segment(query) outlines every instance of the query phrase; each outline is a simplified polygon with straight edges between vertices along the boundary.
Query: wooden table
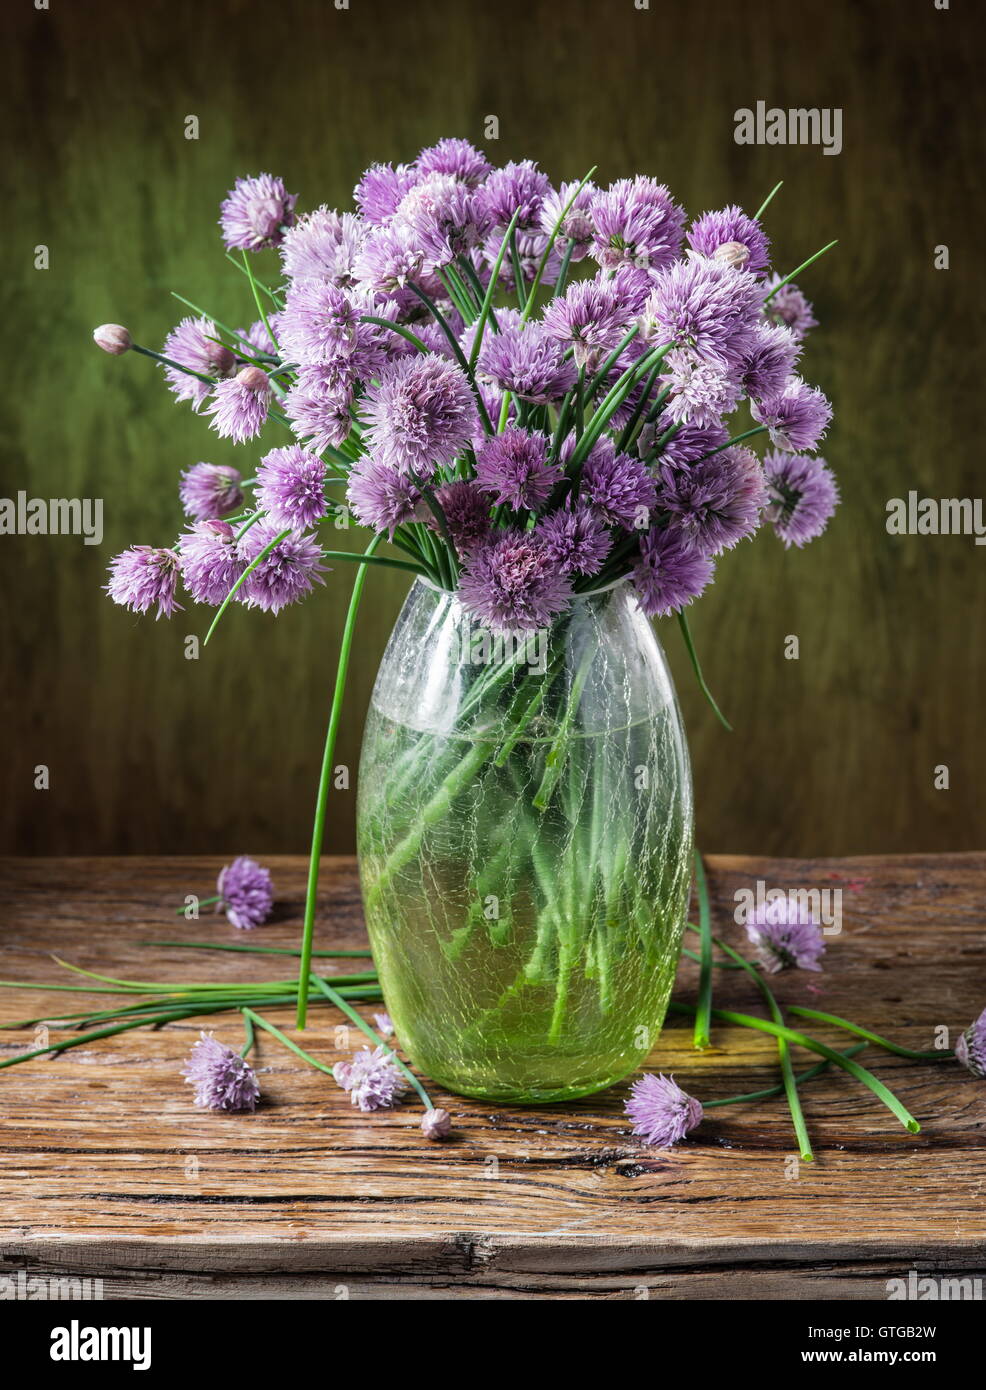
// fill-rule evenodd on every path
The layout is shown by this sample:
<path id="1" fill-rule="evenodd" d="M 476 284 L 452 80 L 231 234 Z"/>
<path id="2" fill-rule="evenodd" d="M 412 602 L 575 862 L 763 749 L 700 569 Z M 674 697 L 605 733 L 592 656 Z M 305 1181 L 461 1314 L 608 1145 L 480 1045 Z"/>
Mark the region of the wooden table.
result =
<path id="1" fill-rule="evenodd" d="M 908 1135 L 871 1095 L 841 1073 L 811 1082 L 804 1099 L 817 1162 L 798 1165 L 784 1100 L 712 1110 L 699 1131 L 673 1152 L 648 1150 L 632 1137 L 622 1110 L 626 1086 L 556 1109 L 497 1108 L 437 1092 L 454 1119 L 454 1143 L 431 1145 L 419 1134 L 417 1105 L 366 1117 L 333 1082 L 264 1036 L 258 1047 L 265 1103 L 254 1115 L 229 1116 L 196 1110 L 179 1070 L 200 1027 L 191 1023 L 129 1033 L 0 1072 L 0 1270 L 101 1277 L 107 1298 L 730 1298 L 887 1298 L 887 1281 L 910 1272 L 986 1275 L 986 1086 L 953 1063 L 913 1065 L 868 1048 L 864 1056 L 922 1122 L 920 1135 Z M 756 884 L 842 888 L 844 931 L 831 939 L 822 976 L 794 971 L 776 979 L 779 997 L 863 1021 L 911 1047 L 932 1048 L 935 1028 L 963 1029 L 986 1004 L 982 854 L 813 861 L 710 858 L 708 868 L 717 929 L 737 944 L 733 891 Z M 147 947 L 157 937 L 245 940 L 219 917 L 175 926 L 174 910 L 188 892 L 208 895 L 220 860 L 132 859 L 11 859 L 0 864 L 0 978 L 65 983 L 51 951 L 89 969 L 140 979 L 284 978 L 279 959 Z M 717 1026 L 712 1051 L 697 1055 L 682 1019 L 671 1019 L 650 1061 L 701 1098 L 746 1093 L 777 1079 L 773 1042 L 744 1028 Z M 365 942 L 353 861 L 326 860 L 317 945 L 356 948 Z M 275 918 L 249 941 L 291 947 L 298 939 L 306 868 L 299 858 L 268 859 L 279 895 Z M 88 996 L 0 990 L 3 1021 L 89 1005 Z M 317 1007 L 305 1036 L 305 1047 L 329 1063 L 338 1057 L 336 1012 Z M 738 972 L 717 971 L 716 1004 L 760 1013 L 750 982 Z M 31 1033 L 0 1033 L 0 1057 L 28 1049 Z M 206 1025 L 239 1046 L 241 1025 L 226 1014 Z M 685 962 L 675 995 L 693 1000 L 696 968 Z M 816 1035 L 844 1046 L 845 1037 L 817 1027 Z M 292 1016 L 282 1008 L 270 1017 L 289 1030 Z"/>

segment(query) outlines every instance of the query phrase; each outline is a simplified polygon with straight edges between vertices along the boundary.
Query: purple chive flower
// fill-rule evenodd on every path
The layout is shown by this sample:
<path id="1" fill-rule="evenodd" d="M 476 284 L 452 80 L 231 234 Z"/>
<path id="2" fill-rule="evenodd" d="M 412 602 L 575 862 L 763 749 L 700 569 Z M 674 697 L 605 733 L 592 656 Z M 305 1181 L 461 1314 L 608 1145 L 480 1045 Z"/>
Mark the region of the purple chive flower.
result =
<path id="1" fill-rule="evenodd" d="M 562 471 L 559 463 L 548 464 L 547 457 L 550 440 L 544 433 L 508 427 L 502 434 L 488 437 L 478 452 L 476 462 L 476 477 L 480 487 L 493 495 L 497 504 L 506 504 L 517 510 L 524 509 L 535 510 L 546 501 Z"/>
<path id="2" fill-rule="evenodd" d="M 720 359 L 702 358 L 689 349 L 673 349 L 665 356 L 664 363 L 670 370 L 661 377 L 661 384 L 671 389 L 665 412 L 674 423 L 689 422 L 701 428 L 709 428 L 718 423 L 723 415 L 731 414 L 739 403 L 741 387 L 729 365 Z"/>
<path id="3" fill-rule="evenodd" d="M 381 369 L 378 381 L 370 385 L 361 406 L 367 425 L 365 441 L 379 461 L 401 472 L 413 472 L 426 479 L 432 476 L 435 466 L 447 466 L 470 440 L 477 423 L 476 405 L 466 376 L 456 364 L 431 354 L 398 358 Z"/>
<path id="4" fill-rule="evenodd" d="M 204 520 L 194 523 L 180 539 L 180 563 L 182 579 L 187 590 L 197 602 L 217 606 L 225 600 L 246 566 L 236 545 L 234 528 L 222 520 Z"/>
<path id="5" fill-rule="evenodd" d="M 479 201 L 488 222 L 494 228 L 506 228 L 519 209 L 517 227 L 523 229 L 532 229 L 537 226 L 543 201 L 552 191 L 549 177 L 531 159 L 517 162 L 510 162 L 500 168 L 493 169 L 478 192 Z M 502 237 L 502 230 L 493 254 L 494 260 Z"/>
<path id="6" fill-rule="evenodd" d="M 794 335 L 798 342 L 802 342 L 809 330 L 817 326 L 811 304 L 793 283 L 789 283 L 776 291 L 765 303 L 763 312 L 770 322 L 787 327 Z M 780 282 L 782 277 L 775 274 L 765 282 L 764 293 L 769 294 Z"/>
<path id="7" fill-rule="evenodd" d="M 486 226 L 486 214 L 479 199 L 466 184 L 449 175 L 433 174 L 410 190 L 402 200 L 394 216 L 393 225 L 406 227 L 411 233 L 412 244 L 420 248 L 425 269 L 431 273 L 449 264 L 477 244 Z"/>
<path id="8" fill-rule="evenodd" d="M 460 557 L 467 556 L 486 540 L 491 531 L 490 507 L 492 499 L 473 481 L 456 481 L 439 488 L 436 493 L 436 498 L 444 512 L 448 528 Z M 437 520 L 429 514 L 428 525 L 433 529 L 438 529 Z"/>
<path id="9" fill-rule="evenodd" d="M 575 383 L 577 373 L 572 363 L 565 360 L 562 344 L 540 324 L 530 323 L 524 328 L 501 327 L 501 331 L 485 337 L 476 367 L 482 376 L 503 391 L 510 391 L 523 399 L 540 405 L 560 400 Z"/>
<path id="10" fill-rule="evenodd" d="M 393 1054 L 382 1047 L 378 1047 L 372 1051 L 368 1048 L 359 1049 L 349 1062 L 337 1062 L 332 1070 L 334 1078 L 339 1086 L 350 1094 L 351 1103 L 365 1113 L 394 1106 L 409 1087 L 393 1060 Z"/>
<path id="11" fill-rule="evenodd" d="M 314 535 L 294 530 L 278 542 L 247 578 L 241 590 L 245 605 L 276 613 L 285 606 L 302 598 L 311 591 L 313 582 L 324 583 L 320 575 L 327 570 L 321 563 L 321 549 Z M 240 555 L 249 565 L 285 529 L 262 520 L 250 527 L 239 542 Z"/>
<path id="12" fill-rule="evenodd" d="M 678 347 L 691 349 L 700 356 L 734 363 L 748 350 L 752 329 L 758 319 L 762 301 L 762 289 L 754 278 L 722 262 L 695 258 L 678 261 L 658 276 L 643 312 L 641 323 L 643 341 L 657 345 L 671 342 Z"/>
<path id="13" fill-rule="evenodd" d="M 187 317 L 182 319 L 165 339 L 161 354 L 189 370 L 185 372 L 174 367 L 164 366 L 166 382 L 178 401 L 191 401 L 194 409 L 199 410 L 212 389 L 212 384 L 201 380 L 191 372 L 215 378 L 227 377 L 234 370 L 236 361 L 233 351 L 214 340 L 219 335 L 216 326 L 210 319 Z"/>
<path id="14" fill-rule="evenodd" d="M 195 1105 L 223 1112 L 255 1111 L 260 1095 L 260 1088 L 255 1072 L 245 1058 L 226 1045 L 219 1043 L 210 1033 L 202 1032 L 194 1046 L 182 1074 L 186 1081 L 196 1088 Z"/>
<path id="15" fill-rule="evenodd" d="M 584 463 L 580 493 L 591 505 L 599 517 L 609 524 L 619 524 L 631 530 L 644 528 L 656 499 L 655 483 L 641 460 L 624 453 L 617 453 L 611 441 L 603 437 L 590 452 Z"/>
<path id="16" fill-rule="evenodd" d="M 597 191 L 590 180 L 580 189 L 562 221 L 557 238 L 563 245 L 570 240 L 573 244 L 570 259 L 574 262 L 580 261 L 588 254 L 593 234 L 591 205 Z M 579 183 L 575 181 L 562 183 L 557 190 L 551 189 L 543 196 L 539 217 L 540 230 L 549 237 Z"/>
<path id="17" fill-rule="evenodd" d="M 351 299 L 344 291 L 326 282 L 308 279 L 293 282 L 287 293 L 284 308 L 279 318 L 279 337 L 282 351 L 287 360 L 300 365 L 312 365 L 330 361 L 339 356 L 349 356 L 356 346 L 356 322 L 358 314 Z"/>
<path id="18" fill-rule="evenodd" d="M 759 222 L 748 216 L 735 204 L 724 209 L 707 212 L 695 221 L 687 234 L 688 245 L 702 256 L 721 259 L 737 268 L 755 274 L 764 271 L 769 263 L 769 241 Z"/>
<path id="19" fill-rule="evenodd" d="M 729 434 L 725 427 L 718 423 L 702 428 L 690 422 L 682 425 L 663 447 L 660 457 L 662 463 L 666 462 L 678 467 L 697 462 L 727 442 Z M 654 430 L 655 439 L 660 437 L 674 421 L 665 413 L 660 417 Z M 640 451 L 642 455 L 646 453 L 643 431 L 641 435 Z"/>
<path id="20" fill-rule="evenodd" d="M 958 1061 L 977 1077 L 986 1077 L 986 1010 L 984 1010 L 967 1030 L 956 1040 L 955 1055 Z"/>
<path id="21" fill-rule="evenodd" d="M 394 1034 L 395 1030 L 393 1022 L 388 1013 L 384 1012 L 380 1013 L 376 1013 L 372 1015 L 378 1033 L 385 1039 L 390 1037 Z"/>
<path id="22" fill-rule="evenodd" d="M 630 1097 L 625 1104 L 625 1113 L 634 1123 L 633 1134 L 642 1137 L 647 1144 L 662 1148 L 673 1147 L 702 1121 L 703 1109 L 699 1101 L 686 1093 L 669 1077 L 647 1073 L 634 1082 L 630 1089 Z"/>
<path id="23" fill-rule="evenodd" d="M 177 552 L 169 549 L 158 549 L 145 545 L 134 545 L 113 558 L 109 566 L 110 580 L 104 587 L 112 600 L 136 613 L 147 613 L 153 606 L 157 606 L 156 619 L 163 615 L 170 618 L 176 609 L 181 610 L 181 605 L 175 601 L 175 592 L 180 562 Z"/>
<path id="24" fill-rule="evenodd" d="M 385 531 L 392 537 L 395 526 L 417 519 L 417 510 L 422 500 L 421 494 L 413 484 L 408 474 L 400 472 L 387 464 L 372 458 L 363 458 L 351 469 L 347 492 L 347 500 L 358 522 L 376 532 Z"/>
<path id="25" fill-rule="evenodd" d="M 575 364 L 595 370 L 606 355 L 617 345 L 627 332 L 627 319 L 623 305 L 608 285 L 597 280 L 586 280 L 570 285 L 564 296 L 551 301 L 544 313 L 542 321 L 546 332 L 567 347 L 572 347 Z"/>
<path id="26" fill-rule="evenodd" d="M 781 393 L 790 377 L 800 354 L 800 344 L 791 331 L 783 326 L 761 323 L 754 329 L 748 350 L 744 356 L 740 373 L 740 381 L 747 395 L 755 401 L 761 401 Z"/>
<path id="27" fill-rule="evenodd" d="M 403 197 L 417 181 L 419 176 L 416 171 L 405 165 L 375 164 L 366 170 L 354 191 L 354 199 L 366 223 L 372 226 L 381 225 L 390 219 Z"/>
<path id="28" fill-rule="evenodd" d="M 536 533 L 548 556 L 567 572 L 584 575 L 592 575 L 599 572 L 610 550 L 611 538 L 608 530 L 588 503 L 578 502 L 572 507 L 565 507 L 546 516 L 540 521 Z"/>
<path id="29" fill-rule="evenodd" d="M 486 626 L 496 631 L 529 631 L 549 625 L 554 617 L 569 605 L 572 585 L 538 540 L 535 533 L 508 530 L 502 532 L 467 558 L 460 582 L 459 594 L 463 605 Z"/>
<path id="30" fill-rule="evenodd" d="M 422 1117 L 421 1128 L 426 1138 L 433 1141 L 442 1141 L 448 1136 L 451 1130 L 451 1116 L 447 1110 L 439 1108 L 427 1110 Z"/>
<path id="31" fill-rule="evenodd" d="M 415 162 L 415 168 L 421 176 L 436 174 L 450 175 L 473 187 L 482 182 L 493 167 L 486 157 L 467 140 L 459 138 L 443 138 L 434 145 L 423 149 Z"/>
<path id="32" fill-rule="evenodd" d="M 406 287 L 412 281 L 427 290 L 435 286 L 423 285 L 425 251 L 412 226 L 398 221 L 393 221 L 371 230 L 365 239 L 355 266 L 355 276 L 358 283 L 371 292 L 392 296 L 406 294 L 408 307 L 418 302 Z"/>
<path id="33" fill-rule="evenodd" d="M 179 488 L 180 500 L 185 514 L 195 520 L 217 520 L 232 511 L 243 501 L 240 471 L 230 466 L 199 462 L 183 472 Z"/>
<path id="34" fill-rule="evenodd" d="M 765 400 L 751 403 L 751 413 L 757 422 L 766 426 L 771 440 L 776 448 L 793 453 L 814 450 L 826 431 L 832 416 L 832 408 L 826 397 L 818 388 L 810 387 L 798 376 L 790 379 L 782 392 Z"/>
<path id="35" fill-rule="evenodd" d="M 750 912 L 746 922 L 747 935 L 755 949 L 755 955 L 763 970 L 772 974 L 793 967 L 813 971 L 821 971 L 818 959 L 825 951 L 826 947 L 821 929 L 806 906 L 785 894 L 758 906 Z"/>
<path id="36" fill-rule="evenodd" d="M 591 211 L 594 230 L 592 255 L 604 269 L 613 269 L 622 264 L 629 264 L 654 271 L 665 269 L 679 255 L 685 220 L 685 214 L 674 202 L 667 188 L 650 177 L 638 176 L 633 179 L 619 180 L 604 191 L 598 192 L 592 202 Z"/>
<path id="37" fill-rule="evenodd" d="M 255 251 L 280 244 L 284 229 L 293 225 L 297 195 L 289 195 L 281 179 L 265 173 L 254 177 L 239 179 L 222 204 L 220 220 L 224 242 L 228 250 L 240 249 Z"/>
<path id="38" fill-rule="evenodd" d="M 633 582 L 644 612 L 650 617 L 665 616 L 684 607 L 700 595 L 712 580 L 714 569 L 713 562 L 699 551 L 690 537 L 679 528 L 654 528 L 640 539 L 640 560 L 633 570 Z"/>
<path id="39" fill-rule="evenodd" d="M 255 498 L 258 509 L 266 512 L 272 523 L 280 527 L 308 528 L 324 517 L 328 509 L 325 494 L 326 465 L 322 460 L 295 445 L 272 449 L 263 457 L 257 470 L 257 484 Z"/>
<path id="40" fill-rule="evenodd" d="M 657 496 L 659 507 L 671 513 L 683 531 L 693 539 L 698 550 L 705 556 L 715 556 L 752 534 L 760 524 L 761 513 L 768 499 L 763 470 L 755 454 L 744 448 L 734 446 L 682 471 L 664 464 Z"/>
<path id="41" fill-rule="evenodd" d="M 300 217 L 294 225 L 284 233 L 280 253 L 284 274 L 292 280 L 315 279 L 325 281 L 339 288 L 345 288 L 353 283 L 353 268 L 365 235 L 364 225 L 358 217 L 323 206 Z"/>
<path id="42" fill-rule="evenodd" d="M 221 870 L 217 880 L 217 890 L 220 900 L 216 906 L 216 912 L 224 912 L 229 922 L 238 929 L 249 930 L 257 927 L 267 920 L 273 905 L 273 885 L 269 871 L 247 856 L 239 856 Z"/>
<path id="43" fill-rule="evenodd" d="M 292 387 L 283 401 L 284 410 L 296 435 L 308 443 L 313 451 L 318 452 L 337 446 L 348 436 L 352 426 L 350 410 L 352 392 L 348 385 L 340 382 L 338 373 L 332 368 L 314 366 L 301 368 Z"/>
<path id="44" fill-rule="evenodd" d="M 823 458 L 770 452 L 764 457 L 764 466 L 769 503 L 766 514 L 776 533 L 786 546 L 802 547 L 822 533 L 838 505 L 839 495 L 834 476 Z"/>
<path id="45" fill-rule="evenodd" d="M 633 320 L 641 314 L 654 286 L 654 277 L 648 270 L 628 263 L 623 263 L 613 272 L 607 275 L 605 282 L 619 307 L 623 321 L 628 327 Z"/>
<path id="46" fill-rule="evenodd" d="M 207 411 L 213 418 L 211 426 L 222 438 L 230 438 L 237 443 L 245 442 L 255 437 L 261 431 L 269 410 L 271 391 L 269 377 L 257 367 L 249 366 L 242 369 L 235 378 L 218 383 Z"/>

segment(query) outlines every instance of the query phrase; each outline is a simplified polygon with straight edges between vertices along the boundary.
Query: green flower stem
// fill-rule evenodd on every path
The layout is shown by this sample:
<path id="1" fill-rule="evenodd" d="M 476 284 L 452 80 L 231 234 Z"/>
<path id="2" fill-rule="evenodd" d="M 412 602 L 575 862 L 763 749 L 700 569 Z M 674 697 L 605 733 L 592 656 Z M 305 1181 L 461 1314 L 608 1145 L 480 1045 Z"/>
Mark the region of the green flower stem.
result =
<path id="1" fill-rule="evenodd" d="M 527 309 L 527 298 L 522 263 L 516 239 L 516 230 L 510 236 L 510 252 L 514 283 L 515 294 L 518 308 L 521 312 L 523 323 L 523 316 Z"/>
<path id="2" fill-rule="evenodd" d="M 686 947 L 682 947 L 682 955 L 696 963 L 701 963 L 701 956 L 696 952 Z M 725 961 L 717 960 L 713 962 L 716 967 L 734 970 L 742 968 L 729 961 Z M 688 926 L 691 930 L 699 930 L 689 923 Z"/>
<path id="3" fill-rule="evenodd" d="M 782 1095 L 786 1092 L 783 1083 L 769 1088 L 736 1096 L 701 1102 L 704 1110 L 727 1105 L 771 1099 Z M 830 1065 L 829 1060 L 823 1060 L 795 1077 L 796 1084 L 801 1086 L 827 1071 Z M 852 1058 L 865 1050 L 867 1044 L 863 1042 L 841 1052 L 843 1056 Z"/>
<path id="4" fill-rule="evenodd" d="M 575 202 L 579 194 L 596 171 L 597 166 L 593 166 L 583 178 L 572 193 L 559 214 L 544 249 L 521 316 L 521 328 L 526 324 L 534 307 L 537 293 L 540 287 L 551 253 L 564 221 Z M 575 242 L 569 241 L 566 253 L 567 259 L 562 263 L 566 273 Z"/>
<path id="5" fill-rule="evenodd" d="M 940 1061 L 954 1059 L 954 1052 L 950 1050 L 923 1051 L 910 1049 L 894 1043 L 874 1032 L 840 1017 L 805 1007 L 794 1005 L 787 1005 L 788 1012 L 792 1015 L 826 1023 L 865 1039 L 897 1056 L 916 1061 Z"/>
<path id="6" fill-rule="evenodd" d="M 632 445 L 643 424 L 643 413 L 648 403 L 661 367 L 661 361 L 655 363 L 644 384 L 640 399 L 630 417 L 620 437 L 617 447 L 618 452 L 626 452 Z"/>
<path id="7" fill-rule="evenodd" d="M 469 361 L 469 370 L 474 371 L 481 348 L 487 322 L 492 314 L 492 303 L 496 290 L 503 261 L 516 227 L 520 208 L 514 214 L 506 230 L 499 249 L 481 307 L 475 330 Z"/>
<path id="8" fill-rule="evenodd" d="M 579 468 L 614 413 L 618 409 L 640 379 L 648 374 L 655 362 L 661 360 L 671 345 L 664 345 L 647 353 L 620 376 L 596 410 L 574 450 L 569 465 L 572 475 Z"/>
<path id="9" fill-rule="evenodd" d="M 212 386 L 216 385 L 217 379 L 193 370 L 155 351 L 145 347 L 133 341 L 130 350 L 156 361 L 163 365 L 173 368 Z"/>
<path id="10" fill-rule="evenodd" d="M 283 302 L 280 296 L 263 282 L 251 275 L 249 267 L 245 268 L 234 256 L 227 252 L 225 257 L 233 267 L 243 274 L 253 279 L 256 285 L 271 301 L 274 308 L 278 310 L 283 309 Z"/>
<path id="11" fill-rule="evenodd" d="M 250 265 L 247 252 L 242 250 L 243 268 L 248 278 L 259 316 L 270 339 L 277 346 L 277 340 L 270 327 L 265 309 L 261 300 L 257 284 Z"/>
<path id="12" fill-rule="evenodd" d="M 697 893 L 699 904 L 700 974 L 698 997 L 698 1006 L 695 1017 L 693 1044 L 697 1049 L 707 1049 L 710 1045 L 710 1024 L 712 997 L 712 950 L 711 915 L 706 876 L 701 855 L 696 847 L 693 853 Z"/>
<path id="13" fill-rule="evenodd" d="M 187 1011 L 169 1011 L 133 1022 L 120 1023 L 81 1034 L 57 1043 L 49 1043 L 46 1047 L 37 1048 L 16 1056 L 0 1060 L 0 1070 L 41 1056 L 56 1055 L 64 1051 L 102 1038 L 116 1035 L 152 1023 L 156 1025 L 168 1023 L 189 1016 Z"/>
<path id="14" fill-rule="evenodd" d="M 421 287 L 412 281 L 408 281 L 407 286 L 426 307 L 433 316 L 453 351 L 453 355 L 465 374 L 473 394 L 484 430 L 488 434 L 493 434 L 493 427 L 485 403 L 477 385 L 474 372 L 467 361 L 456 337 L 445 318 L 434 302 Z"/>
<path id="15" fill-rule="evenodd" d="M 243 345 L 247 345 L 247 341 L 235 330 L 224 323 L 215 316 L 176 292 L 171 291 L 171 296 L 201 317 L 209 320 L 230 337 L 238 341 Z"/>
<path id="16" fill-rule="evenodd" d="M 472 296 L 476 306 L 476 317 L 480 314 L 485 303 L 488 287 L 484 288 L 475 268 L 466 256 L 462 255 L 456 258 L 460 274 L 468 284 L 472 292 Z M 499 330 L 494 311 L 490 308 L 488 312 L 490 322 L 495 332 Z M 470 355 L 471 365 L 475 365 Z M 495 279 L 490 282 L 495 286 Z"/>
<path id="17" fill-rule="evenodd" d="M 572 728 L 591 667 L 597 653 L 597 646 L 588 643 L 575 673 L 563 716 L 557 733 L 545 757 L 545 763 L 542 779 L 533 799 L 532 805 L 539 811 L 544 812 L 550 803 L 568 753 Z"/>
<path id="18" fill-rule="evenodd" d="M 727 1010 L 712 1009 L 712 1017 L 718 1020 L 752 1028 L 776 1037 L 783 1037 L 786 1041 L 814 1052 L 839 1066 L 871 1090 L 910 1133 L 920 1132 L 920 1125 L 894 1094 L 875 1076 L 850 1058 L 807 1035 L 754 1016 Z M 672 1001 L 668 1006 L 670 1011 L 694 1017 L 697 1011 L 694 1006 Z"/>
<path id="19" fill-rule="evenodd" d="M 560 264 L 558 277 L 554 287 L 552 297 L 561 297 L 565 292 L 569 271 L 576 244 L 575 240 L 568 239 Z"/>
<path id="20" fill-rule="evenodd" d="M 222 901 L 222 895 L 218 894 L 207 898 L 198 900 L 197 908 L 208 906 Z M 188 912 L 189 904 L 175 910 L 175 916 L 181 916 Z"/>
<path id="21" fill-rule="evenodd" d="M 684 610 L 680 609 L 677 613 L 678 621 L 695 676 L 700 689 L 721 724 L 727 731 L 732 732 L 732 727 L 721 711 L 705 681 Z"/>
<path id="22" fill-rule="evenodd" d="M 241 945 L 191 941 L 152 941 L 145 943 L 147 946 L 205 950 L 255 954 L 284 955 L 294 957 L 301 956 L 300 948 L 268 947 L 257 947 Z M 371 953 L 368 947 L 366 951 L 339 951 L 313 950 L 312 955 L 319 958 L 371 958 Z"/>
<path id="23" fill-rule="evenodd" d="M 322 765 L 316 800 L 299 972 L 296 1024 L 300 1031 L 305 1027 L 321 854 L 335 747 L 341 716 L 350 656 L 358 611 L 368 570 L 364 564 L 357 571 L 341 639 L 336 678 L 324 748 Z M 370 558 L 382 539 L 382 532 L 371 539 L 364 555 Z"/>
<path id="24" fill-rule="evenodd" d="M 754 216 L 755 221 L 759 220 L 783 184 L 783 180 L 779 180 L 767 196 Z"/>
<path id="25" fill-rule="evenodd" d="M 203 647 L 207 645 L 224 613 L 236 594 L 247 578 L 281 541 L 291 534 L 291 528 L 286 528 L 272 539 L 258 554 L 244 570 L 235 583 L 217 611 L 203 640 Z"/>
<path id="26" fill-rule="evenodd" d="M 390 557 L 376 556 L 368 557 L 364 554 L 331 550 L 323 550 L 321 558 L 349 561 L 362 565 L 367 564 L 374 564 L 410 572 L 427 577 L 427 570 L 421 565 Z"/>
<path id="27" fill-rule="evenodd" d="M 397 324 L 387 319 L 370 315 L 361 315 L 360 322 L 372 323 L 390 330 L 412 343 L 420 353 L 425 354 L 429 351 L 425 343 L 409 329 L 402 325 Z"/>
<path id="28" fill-rule="evenodd" d="M 765 304 L 769 302 L 781 289 L 793 280 L 830 249 L 837 244 L 838 238 L 823 247 L 771 289 L 765 297 Z"/>
<path id="29" fill-rule="evenodd" d="M 419 1096 L 426 1109 L 431 1111 L 434 1107 L 425 1088 L 410 1069 L 377 1033 L 322 977 L 312 975 L 312 983 L 377 1046 L 390 1051 L 392 1061 L 407 1079 Z"/>
<path id="30" fill-rule="evenodd" d="M 284 1046 L 313 1067 L 331 1076 L 333 1075 L 332 1068 L 319 1061 L 284 1034 L 281 1030 L 248 1007 L 243 1007 L 242 1012 L 245 1018 L 269 1033 Z"/>
<path id="31" fill-rule="evenodd" d="M 256 1039 L 253 1019 L 244 1010 L 243 1014 L 245 1035 L 245 1042 L 243 1047 L 240 1052 L 241 1057 L 245 1058 L 254 1047 Z"/>
<path id="32" fill-rule="evenodd" d="M 814 1159 L 797 1090 L 797 1084 L 792 1065 L 789 1046 L 786 1040 L 778 1037 L 777 1046 L 784 1087 L 799 1147 L 800 1156 L 803 1161 L 810 1162 Z M 774 1023 L 785 1026 L 785 1019 L 773 993 L 756 967 L 718 937 L 713 937 L 714 944 L 751 977 L 765 1000 Z"/>
<path id="33" fill-rule="evenodd" d="M 710 451 L 695 462 L 702 462 L 720 452 L 758 434 L 766 432 L 768 426 L 758 425 L 743 432 Z"/>
<path id="34" fill-rule="evenodd" d="M 614 367 L 620 357 L 639 332 L 639 325 L 635 324 L 608 355 L 591 380 L 587 394 L 588 399 L 593 399 L 602 387 L 610 370 Z"/>

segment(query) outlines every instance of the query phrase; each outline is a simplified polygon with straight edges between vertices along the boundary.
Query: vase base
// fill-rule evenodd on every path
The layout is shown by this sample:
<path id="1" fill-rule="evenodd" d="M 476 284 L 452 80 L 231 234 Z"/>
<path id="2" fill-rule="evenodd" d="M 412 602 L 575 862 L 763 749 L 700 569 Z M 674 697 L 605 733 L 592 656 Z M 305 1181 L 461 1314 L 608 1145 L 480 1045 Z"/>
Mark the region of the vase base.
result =
<path id="1" fill-rule="evenodd" d="M 561 1104 L 600 1092 L 617 1084 L 633 1073 L 643 1057 L 629 1064 L 623 1063 L 617 1070 L 600 1078 L 588 1079 L 584 1076 L 566 1084 L 518 1085 L 500 1079 L 441 1075 L 441 1068 L 422 1068 L 427 1076 L 438 1086 L 451 1093 L 493 1104 L 531 1107 Z"/>

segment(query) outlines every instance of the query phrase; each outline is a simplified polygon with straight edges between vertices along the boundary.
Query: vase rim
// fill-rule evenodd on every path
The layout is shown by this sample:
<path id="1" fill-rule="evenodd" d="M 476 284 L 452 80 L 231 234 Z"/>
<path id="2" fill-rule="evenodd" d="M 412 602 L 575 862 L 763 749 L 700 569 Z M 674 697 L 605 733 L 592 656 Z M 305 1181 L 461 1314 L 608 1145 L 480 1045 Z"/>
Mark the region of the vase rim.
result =
<path id="1" fill-rule="evenodd" d="M 607 584 L 595 589 L 572 593 L 572 600 L 583 600 L 610 592 L 629 581 L 632 577 L 629 573 L 611 581 Z M 437 585 L 425 575 L 417 575 L 414 581 L 437 593 L 458 599 L 459 595 L 459 589 L 449 590 Z"/>

